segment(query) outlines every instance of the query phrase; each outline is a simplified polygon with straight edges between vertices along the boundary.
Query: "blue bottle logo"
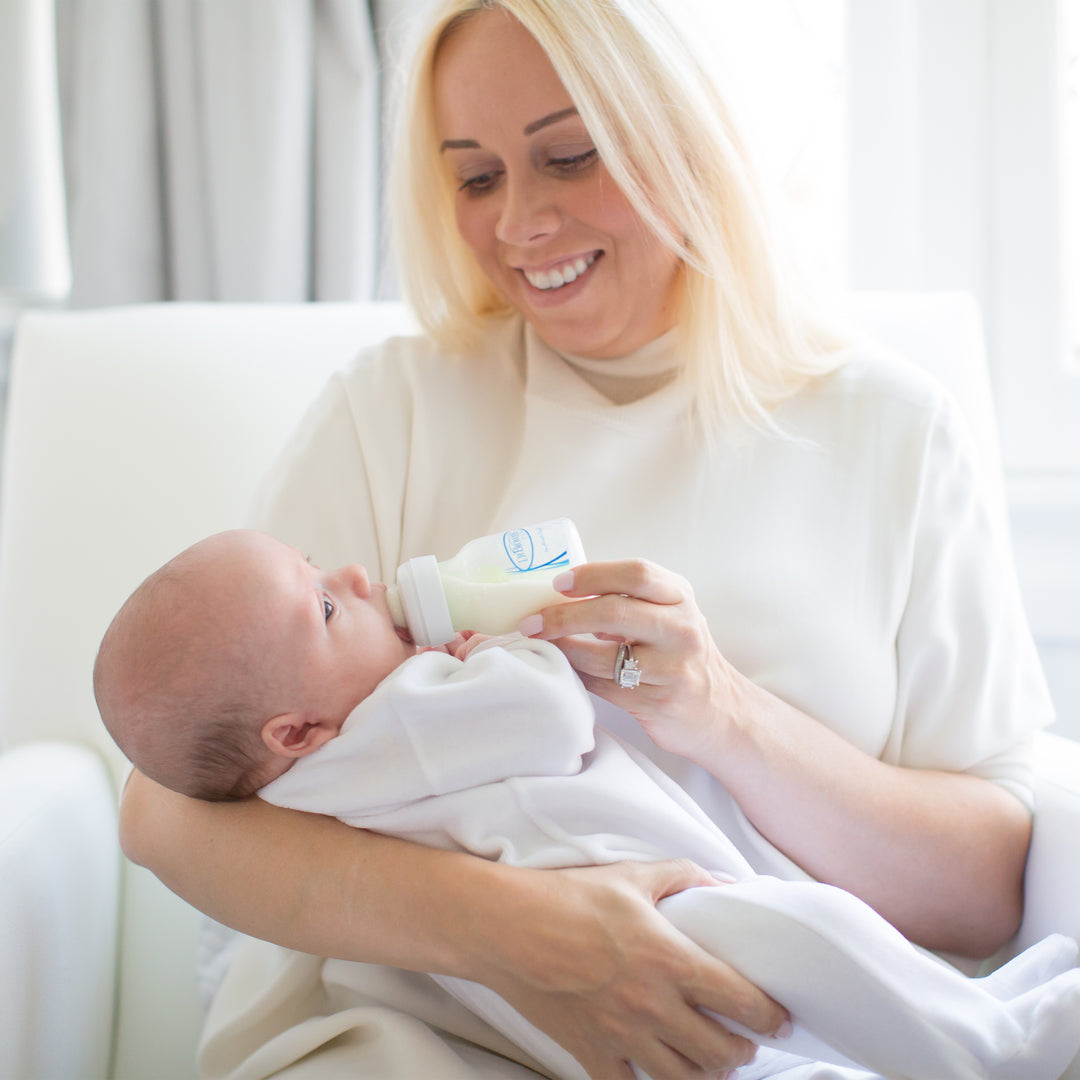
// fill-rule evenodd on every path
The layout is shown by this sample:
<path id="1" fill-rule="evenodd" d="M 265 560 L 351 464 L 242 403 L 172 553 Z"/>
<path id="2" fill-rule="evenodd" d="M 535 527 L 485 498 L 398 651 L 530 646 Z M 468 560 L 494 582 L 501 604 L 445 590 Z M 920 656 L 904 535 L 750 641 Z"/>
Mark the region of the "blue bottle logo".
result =
<path id="1" fill-rule="evenodd" d="M 503 535 L 503 546 L 510 563 L 509 573 L 522 573 L 540 569 L 549 569 L 569 564 L 568 552 L 564 550 L 553 557 L 537 563 L 536 541 L 529 529 L 521 528 L 507 531 Z"/>

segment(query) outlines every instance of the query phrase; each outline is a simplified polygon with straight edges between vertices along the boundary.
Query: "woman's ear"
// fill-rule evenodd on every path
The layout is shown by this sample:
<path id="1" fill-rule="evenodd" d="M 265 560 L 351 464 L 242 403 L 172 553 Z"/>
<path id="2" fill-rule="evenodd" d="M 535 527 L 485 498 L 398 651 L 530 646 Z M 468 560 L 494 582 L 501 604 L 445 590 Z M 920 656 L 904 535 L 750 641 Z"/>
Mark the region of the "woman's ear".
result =
<path id="1" fill-rule="evenodd" d="M 290 758 L 298 758 L 309 754 L 323 745 L 338 734 L 338 728 L 326 721 L 310 721 L 295 713 L 278 714 L 266 722 L 261 729 L 261 736 L 264 743 L 273 754 Z"/>

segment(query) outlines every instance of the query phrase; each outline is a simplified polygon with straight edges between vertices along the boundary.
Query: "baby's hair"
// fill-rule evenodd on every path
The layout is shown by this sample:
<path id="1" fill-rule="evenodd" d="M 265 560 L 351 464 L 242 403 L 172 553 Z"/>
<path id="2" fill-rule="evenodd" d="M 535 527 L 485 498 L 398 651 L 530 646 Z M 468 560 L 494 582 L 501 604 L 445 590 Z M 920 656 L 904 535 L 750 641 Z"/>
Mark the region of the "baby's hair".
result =
<path id="1" fill-rule="evenodd" d="M 253 795 L 265 782 L 260 768 L 271 755 L 258 735 L 260 716 L 253 715 L 251 708 L 244 703 L 237 703 L 232 710 L 227 706 L 219 708 L 211 719 L 197 724 L 197 734 L 190 747 L 186 773 L 187 781 L 185 795 L 209 801 L 227 801 L 243 799 Z"/>
<path id="2" fill-rule="evenodd" d="M 217 641 L 188 601 L 192 569 L 186 551 L 149 576 L 127 599 L 104 635 L 94 667 L 94 690 L 102 720 L 117 745 L 140 771 L 162 785 L 190 797 L 213 801 L 242 799 L 254 793 L 266 781 L 260 777 L 272 755 L 259 733 L 265 718 L 257 691 L 258 679 L 250 654 Z"/>

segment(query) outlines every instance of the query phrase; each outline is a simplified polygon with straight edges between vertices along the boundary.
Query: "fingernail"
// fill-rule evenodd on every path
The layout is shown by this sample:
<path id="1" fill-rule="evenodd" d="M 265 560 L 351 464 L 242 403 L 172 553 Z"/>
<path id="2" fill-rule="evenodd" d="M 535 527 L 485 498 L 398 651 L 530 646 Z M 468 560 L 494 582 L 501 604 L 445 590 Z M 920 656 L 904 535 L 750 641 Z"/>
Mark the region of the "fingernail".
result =
<path id="1" fill-rule="evenodd" d="M 786 1019 L 777 1030 L 774 1037 L 778 1039 L 787 1039 L 793 1034 L 793 1025 L 790 1019 Z"/>
<path id="2" fill-rule="evenodd" d="M 573 570 L 567 570 L 557 575 L 552 581 L 552 587 L 559 592 L 566 592 L 572 590 L 574 582 L 574 574 Z"/>
<path id="3" fill-rule="evenodd" d="M 518 626 L 518 632 L 527 637 L 530 637 L 540 632 L 543 628 L 543 617 L 539 614 L 534 614 L 528 616 L 521 621 Z"/>
<path id="4" fill-rule="evenodd" d="M 724 872 L 710 871 L 711 876 L 718 882 L 725 884 L 733 884 L 737 883 L 738 879 L 732 875 Z"/>

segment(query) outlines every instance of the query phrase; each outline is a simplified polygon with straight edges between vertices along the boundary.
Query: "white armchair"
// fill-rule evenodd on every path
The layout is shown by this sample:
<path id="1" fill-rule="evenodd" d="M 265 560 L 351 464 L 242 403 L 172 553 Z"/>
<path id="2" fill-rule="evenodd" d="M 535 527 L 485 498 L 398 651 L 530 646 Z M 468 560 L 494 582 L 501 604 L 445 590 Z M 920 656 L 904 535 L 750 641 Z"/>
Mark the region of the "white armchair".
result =
<path id="1" fill-rule="evenodd" d="M 133 1080 L 191 1078 L 201 1014 L 195 980 L 195 913 L 148 874 L 118 858 L 115 805 L 125 766 L 96 715 L 89 679 L 97 644 L 113 612 L 142 577 L 195 538 L 242 523 L 252 489 L 323 380 L 359 347 L 410 325 L 397 305 L 219 306 L 179 304 L 26 316 L 16 336 L 0 505 L 0 1077 Z M 870 333 L 932 369 L 967 406 L 978 436 L 996 453 L 996 441 L 977 311 L 968 297 L 883 295 L 857 297 L 854 309 Z M 1040 747 L 1040 801 L 1028 874 L 1029 902 L 1018 946 L 1058 929 L 1080 937 L 1080 745 L 1044 735 Z"/>

